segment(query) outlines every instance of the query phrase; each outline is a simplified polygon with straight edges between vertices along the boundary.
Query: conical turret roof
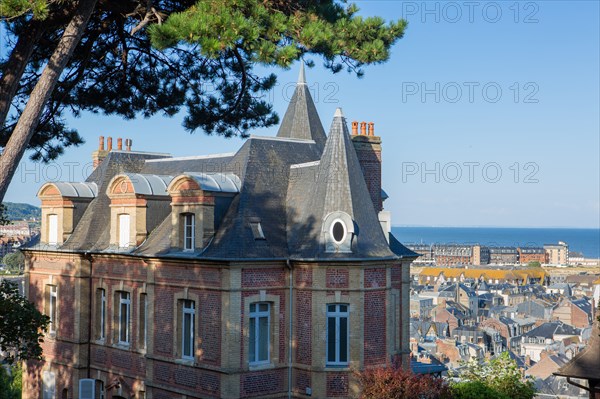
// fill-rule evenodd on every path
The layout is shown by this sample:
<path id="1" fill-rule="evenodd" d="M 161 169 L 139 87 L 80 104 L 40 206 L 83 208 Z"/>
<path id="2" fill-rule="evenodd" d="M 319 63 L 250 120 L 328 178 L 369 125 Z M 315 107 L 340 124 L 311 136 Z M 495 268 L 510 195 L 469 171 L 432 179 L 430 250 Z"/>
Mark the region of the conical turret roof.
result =
<path id="1" fill-rule="evenodd" d="M 277 137 L 314 140 L 320 148 L 323 148 L 327 139 L 311 95 L 308 88 L 305 77 L 304 64 L 301 64 L 297 85 L 288 107 L 284 116 L 278 132 Z"/>
<path id="2" fill-rule="evenodd" d="M 298 165 L 294 169 L 288 193 L 288 224 L 293 231 L 289 231 L 291 252 L 302 258 L 354 258 L 395 257 L 390 249 L 373 206 L 347 126 L 346 121 L 339 107 L 335 114 L 320 162 L 303 165 Z M 345 213 L 352 219 L 354 235 L 352 242 L 351 250 L 343 253 L 332 253 L 326 250 L 327 233 L 324 233 L 324 224 L 328 216 L 335 213 Z"/>

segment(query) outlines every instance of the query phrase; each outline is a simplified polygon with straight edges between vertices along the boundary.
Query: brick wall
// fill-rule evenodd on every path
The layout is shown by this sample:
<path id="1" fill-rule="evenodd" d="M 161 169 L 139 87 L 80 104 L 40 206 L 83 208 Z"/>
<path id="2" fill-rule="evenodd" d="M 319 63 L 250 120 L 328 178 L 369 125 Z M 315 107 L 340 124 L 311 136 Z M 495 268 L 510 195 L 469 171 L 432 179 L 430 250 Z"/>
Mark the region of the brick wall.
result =
<path id="1" fill-rule="evenodd" d="M 241 397 L 252 397 L 261 396 L 282 391 L 285 389 L 285 384 L 287 369 L 277 369 L 275 370 L 258 371 L 251 373 L 242 374 L 240 381 L 241 387 Z"/>
<path id="2" fill-rule="evenodd" d="M 365 365 L 385 364 L 386 360 L 386 295 L 385 291 L 373 291 L 364 293 L 364 361 Z"/>
<path id="3" fill-rule="evenodd" d="M 357 135 L 352 137 L 353 142 L 369 193 L 371 197 L 376 213 L 383 209 L 382 203 L 381 190 L 382 186 L 381 179 L 381 138 L 377 136 L 371 136 Z"/>
<path id="4" fill-rule="evenodd" d="M 327 397 L 347 397 L 349 392 L 349 373 L 345 372 L 328 372 L 326 378 L 326 393 Z"/>
<path id="5" fill-rule="evenodd" d="M 295 358 L 297 363 L 308 365 L 311 365 L 312 361 L 312 294 L 308 291 L 297 291 L 295 300 L 296 306 L 296 337 L 297 341 Z"/>
<path id="6" fill-rule="evenodd" d="M 345 269 L 337 268 L 328 268 L 326 272 L 326 288 L 348 288 L 349 284 L 349 273 L 348 269 L 344 268 Z"/>

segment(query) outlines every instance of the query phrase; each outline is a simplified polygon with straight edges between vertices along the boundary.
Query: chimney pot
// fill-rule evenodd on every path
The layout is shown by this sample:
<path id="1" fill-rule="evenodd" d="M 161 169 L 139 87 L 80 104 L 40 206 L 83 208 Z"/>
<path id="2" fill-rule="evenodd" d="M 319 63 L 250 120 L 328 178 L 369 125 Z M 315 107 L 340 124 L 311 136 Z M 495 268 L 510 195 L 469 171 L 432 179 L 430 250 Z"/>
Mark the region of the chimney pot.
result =
<path id="1" fill-rule="evenodd" d="M 132 140 L 130 139 L 126 139 L 126 149 L 127 151 L 131 151 Z"/>
<path id="2" fill-rule="evenodd" d="M 358 121 L 353 121 L 352 124 L 352 135 L 358 135 Z"/>
<path id="3" fill-rule="evenodd" d="M 375 135 L 374 128 L 374 122 L 369 122 L 368 124 L 368 128 L 369 136 L 373 136 Z"/>
<path id="4" fill-rule="evenodd" d="M 117 141 L 117 148 L 118 150 L 122 150 L 122 138 L 118 138 Z"/>
<path id="5" fill-rule="evenodd" d="M 104 136 L 99 136 L 99 145 L 98 149 L 99 151 L 103 151 L 104 149 Z"/>
<path id="6" fill-rule="evenodd" d="M 112 151 L 112 137 L 109 136 L 107 139 L 107 151 Z"/>
<path id="7" fill-rule="evenodd" d="M 364 121 L 360 123 L 361 130 L 360 134 L 362 135 L 366 135 L 368 133 L 366 132 L 367 126 L 366 121 L 365 123 Z"/>

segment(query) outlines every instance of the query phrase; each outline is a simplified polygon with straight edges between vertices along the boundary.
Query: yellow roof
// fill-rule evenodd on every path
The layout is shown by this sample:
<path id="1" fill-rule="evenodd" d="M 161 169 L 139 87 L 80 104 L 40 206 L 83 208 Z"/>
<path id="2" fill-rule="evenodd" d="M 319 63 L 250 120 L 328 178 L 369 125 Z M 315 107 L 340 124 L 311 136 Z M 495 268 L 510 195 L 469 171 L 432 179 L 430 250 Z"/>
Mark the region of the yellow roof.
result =
<path id="1" fill-rule="evenodd" d="M 463 274 L 467 278 L 479 279 L 481 277 L 488 279 L 501 279 L 506 280 L 525 279 L 526 277 L 543 278 L 547 275 L 544 270 L 530 269 L 531 268 L 526 269 L 506 270 L 474 268 L 454 268 L 432 267 L 424 267 L 419 275 L 428 276 L 439 276 L 442 272 L 446 278 L 451 278 L 458 277 Z"/>

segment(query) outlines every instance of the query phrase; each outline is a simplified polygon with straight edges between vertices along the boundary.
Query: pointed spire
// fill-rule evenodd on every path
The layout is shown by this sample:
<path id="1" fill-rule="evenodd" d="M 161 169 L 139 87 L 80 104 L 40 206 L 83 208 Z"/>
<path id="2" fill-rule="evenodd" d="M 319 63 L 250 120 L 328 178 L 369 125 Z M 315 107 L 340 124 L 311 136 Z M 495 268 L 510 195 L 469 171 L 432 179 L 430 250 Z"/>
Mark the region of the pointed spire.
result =
<path id="1" fill-rule="evenodd" d="M 342 110 L 342 108 L 338 107 L 335 112 L 334 117 L 334 118 L 338 117 L 342 117 L 343 118 L 344 116 Z"/>
<path id="2" fill-rule="evenodd" d="M 327 138 L 322 125 L 314 103 L 306 83 L 304 67 L 304 63 L 301 62 L 297 85 L 288 107 L 284 116 L 278 132 L 277 137 L 293 138 L 297 139 L 314 140 L 321 150 L 324 146 Z"/>
<path id="3" fill-rule="evenodd" d="M 300 64 L 300 69 L 298 78 L 297 85 L 305 85 L 306 83 L 305 74 L 305 70 L 304 63 L 302 60 Z"/>

